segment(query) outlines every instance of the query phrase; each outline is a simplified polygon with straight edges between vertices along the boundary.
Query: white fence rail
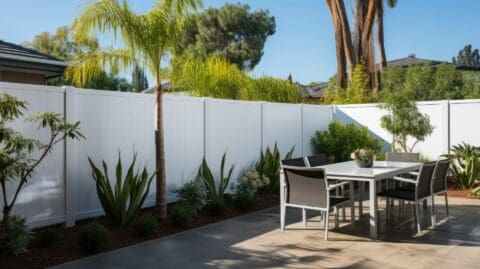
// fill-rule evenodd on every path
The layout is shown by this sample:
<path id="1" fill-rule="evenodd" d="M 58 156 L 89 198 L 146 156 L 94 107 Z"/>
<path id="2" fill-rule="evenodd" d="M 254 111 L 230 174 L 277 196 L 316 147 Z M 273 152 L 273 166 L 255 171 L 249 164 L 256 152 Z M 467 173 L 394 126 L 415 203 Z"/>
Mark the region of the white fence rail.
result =
<path id="1" fill-rule="evenodd" d="M 31 227 L 36 227 L 65 222 L 69 225 L 74 225 L 75 221 L 103 214 L 96 192 L 87 157 L 97 162 L 104 159 L 112 171 L 120 151 L 125 164 L 130 161 L 134 151 L 138 153 L 139 163 L 146 165 L 150 171 L 154 171 L 154 100 L 152 95 L 80 89 L 5 83 L 0 83 L 0 93 L 6 92 L 28 102 L 27 116 L 43 111 L 51 111 L 64 114 L 68 121 L 81 121 L 80 127 L 86 137 L 85 141 L 69 141 L 64 145 L 58 145 L 38 170 L 22 192 L 14 211 L 26 217 Z M 195 177 L 203 156 L 207 160 L 214 174 L 218 175 L 221 156 L 227 151 L 227 165 L 236 164 L 234 178 L 253 165 L 259 156 L 260 150 L 277 142 L 282 155 L 295 146 L 294 156 L 302 156 L 314 153 L 309 141 L 316 130 L 325 130 L 331 121 L 335 120 L 367 126 L 374 136 L 384 141 L 384 150 L 389 150 L 392 136 L 380 127 L 380 118 L 384 111 L 379 110 L 375 104 L 333 106 L 237 101 L 165 95 L 164 101 L 164 115 L 168 201 L 174 201 L 175 197 L 172 191 L 178 186 Z M 429 115 L 435 128 L 434 133 L 425 142 L 418 145 L 417 149 L 428 157 L 435 158 L 448 151 L 450 145 L 464 142 L 480 145 L 480 138 L 475 134 L 478 127 L 472 123 L 471 115 L 480 113 L 480 100 L 421 102 L 418 109 Z M 30 137 L 45 140 L 48 134 L 20 120 L 14 123 L 15 129 Z M 154 202 L 155 186 L 153 186 L 145 206 L 151 206 Z"/>

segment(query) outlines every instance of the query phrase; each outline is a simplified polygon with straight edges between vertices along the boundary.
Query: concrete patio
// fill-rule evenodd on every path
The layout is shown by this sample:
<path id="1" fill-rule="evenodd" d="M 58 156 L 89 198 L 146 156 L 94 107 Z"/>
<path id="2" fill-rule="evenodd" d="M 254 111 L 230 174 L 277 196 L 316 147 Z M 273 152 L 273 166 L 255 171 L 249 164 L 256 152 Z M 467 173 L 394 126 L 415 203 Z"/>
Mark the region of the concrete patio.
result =
<path id="1" fill-rule="evenodd" d="M 467 268 L 480 268 L 480 200 L 449 198 L 451 219 L 445 220 L 443 197 L 436 198 L 439 225 L 435 228 L 431 227 L 428 211 L 423 211 L 422 224 L 424 231 L 419 235 L 414 235 L 415 231 L 412 220 L 399 220 L 397 216 L 390 216 L 388 226 L 385 217 L 385 202 L 380 200 L 380 228 L 378 240 L 369 240 L 368 233 L 367 215 L 358 223 L 354 235 L 348 220 L 342 221 L 340 228 L 329 233 L 330 241 L 324 242 L 318 215 L 310 215 L 307 229 L 302 226 L 300 210 L 289 209 L 287 213 L 288 221 L 287 230 L 282 233 L 279 229 L 279 208 L 274 208 L 199 228 L 182 233 L 86 258 L 55 267 L 59 269 L 98 268 L 112 269 L 117 268 L 303 268 Z M 412 212 L 407 212 L 407 217 L 412 217 Z"/>

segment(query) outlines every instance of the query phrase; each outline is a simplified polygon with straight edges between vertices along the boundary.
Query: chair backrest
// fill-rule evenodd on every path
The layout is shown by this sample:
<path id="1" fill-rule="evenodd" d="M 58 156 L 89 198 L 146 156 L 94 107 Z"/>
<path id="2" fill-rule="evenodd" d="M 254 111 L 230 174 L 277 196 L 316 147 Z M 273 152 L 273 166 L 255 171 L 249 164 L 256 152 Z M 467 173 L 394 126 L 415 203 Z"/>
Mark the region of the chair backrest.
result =
<path id="1" fill-rule="evenodd" d="M 284 160 L 281 161 L 281 164 L 284 165 L 289 166 L 306 167 L 306 165 L 305 161 L 303 157 L 299 157 L 301 158 L 295 158 Z"/>
<path id="2" fill-rule="evenodd" d="M 401 162 L 419 162 L 420 154 L 418 153 L 407 153 L 391 152 L 387 152 L 386 155 L 386 161 Z"/>
<path id="3" fill-rule="evenodd" d="M 436 164 L 436 162 L 429 162 L 431 163 L 426 163 L 421 166 L 418 177 L 417 178 L 416 191 L 416 195 L 417 199 L 425 198 L 426 197 L 431 195 L 431 182 L 433 174 Z"/>
<path id="4" fill-rule="evenodd" d="M 327 154 L 317 154 L 317 155 L 313 155 L 305 157 L 306 163 L 308 167 L 313 167 L 320 166 L 328 164 Z"/>
<path id="5" fill-rule="evenodd" d="M 442 192 L 446 190 L 446 179 L 449 167 L 450 167 L 451 160 L 447 159 L 443 159 L 445 160 L 438 160 L 433 175 L 432 184 L 433 184 L 432 188 L 434 193 Z"/>
<path id="6" fill-rule="evenodd" d="M 328 206 L 329 194 L 324 169 L 320 168 L 306 168 L 291 166 L 283 166 L 284 176 L 288 187 L 286 195 L 287 199 L 287 203 L 299 205 L 306 205 L 314 207 L 325 208 Z"/>

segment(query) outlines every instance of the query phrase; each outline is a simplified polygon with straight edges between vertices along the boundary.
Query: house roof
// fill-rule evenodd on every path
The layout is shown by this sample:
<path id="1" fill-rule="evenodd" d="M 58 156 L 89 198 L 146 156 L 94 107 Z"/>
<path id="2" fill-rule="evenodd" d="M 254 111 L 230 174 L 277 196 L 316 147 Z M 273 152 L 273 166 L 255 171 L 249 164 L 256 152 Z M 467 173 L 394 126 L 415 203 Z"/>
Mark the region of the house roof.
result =
<path id="1" fill-rule="evenodd" d="M 33 49 L 28 48 L 12 43 L 0 40 L 0 67 L 7 69 L 39 72 L 44 73 L 46 77 L 51 76 L 57 76 L 62 75 L 65 69 L 68 65 L 68 63 L 46 54 L 37 51 Z"/>
<path id="2" fill-rule="evenodd" d="M 423 64 L 429 63 L 430 66 L 435 67 L 439 65 L 444 63 L 449 65 L 453 65 L 453 64 L 446 61 L 433 60 L 429 59 L 417 58 L 415 54 L 411 54 L 406 57 L 389 61 L 387 62 L 387 66 L 390 67 L 406 67 L 414 65 L 425 65 Z M 456 69 L 460 70 L 479 71 L 480 71 L 480 67 L 476 67 L 460 65 L 455 65 Z"/>
<path id="3" fill-rule="evenodd" d="M 322 98 L 324 94 L 324 90 L 327 88 L 328 84 L 328 82 L 321 82 L 311 85 L 298 85 L 301 87 L 301 91 L 304 97 L 306 98 L 310 98 L 317 99 Z"/>

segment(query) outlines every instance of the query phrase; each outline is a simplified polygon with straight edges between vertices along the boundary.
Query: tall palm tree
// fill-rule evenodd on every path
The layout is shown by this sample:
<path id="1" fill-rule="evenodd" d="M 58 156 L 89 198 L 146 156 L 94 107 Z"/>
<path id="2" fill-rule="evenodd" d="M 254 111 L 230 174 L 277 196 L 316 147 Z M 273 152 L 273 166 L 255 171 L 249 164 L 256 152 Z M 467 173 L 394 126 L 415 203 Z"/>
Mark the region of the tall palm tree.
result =
<path id="1" fill-rule="evenodd" d="M 75 20 L 72 27 L 74 38 L 78 40 L 83 40 L 100 33 L 113 35 L 114 39 L 122 44 L 121 48 L 100 48 L 95 51 L 87 53 L 72 62 L 67 71 L 67 75 L 79 83 L 83 83 L 91 78 L 99 75 L 103 70 L 108 69 L 113 72 L 126 71 L 138 64 L 147 66 L 154 78 L 156 83 L 155 94 L 155 109 L 156 119 L 155 130 L 156 154 L 156 167 L 158 172 L 156 180 L 156 211 L 159 217 L 166 217 L 167 213 L 165 164 L 164 151 L 164 143 L 162 114 L 162 89 L 161 85 L 162 71 L 162 60 L 172 51 L 175 41 L 182 29 L 188 14 L 195 11 L 202 6 L 201 0 L 157 0 L 154 7 L 145 14 L 136 14 L 129 6 L 126 0 L 103 0 L 95 2 L 88 3 L 83 11 Z"/>
<path id="2" fill-rule="evenodd" d="M 387 66 L 386 54 L 384 42 L 384 7 L 383 2 L 384 1 L 381 0 L 377 1 L 376 15 L 377 27 L 377 45 L 379 50 L 379 54 L 380 70 L 385 67 Z M 397 0 L 387 0 L 387 5 L 391 8 L 395 7 L 397 3 Z"/>

